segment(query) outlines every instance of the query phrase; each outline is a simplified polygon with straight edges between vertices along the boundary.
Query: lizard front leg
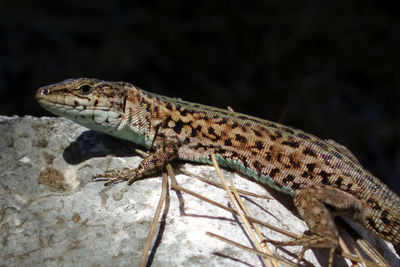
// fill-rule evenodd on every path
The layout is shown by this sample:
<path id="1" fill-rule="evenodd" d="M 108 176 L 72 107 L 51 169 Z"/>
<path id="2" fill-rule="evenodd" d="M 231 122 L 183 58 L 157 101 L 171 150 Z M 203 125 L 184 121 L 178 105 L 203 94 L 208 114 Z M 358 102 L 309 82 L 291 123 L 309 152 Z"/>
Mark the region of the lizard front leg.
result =
<path id="1" fill-rule="evenodd" d="M 338 231 L 334 221 L 334 215 L 340 215 L 353 216 L 352 220 L 356 219 L 362 208 L 361 202 L 350 194 L 334 187 L 325 185 L 311 185 L 295 191 L 294 203 L 299 213 L 306 223 L 309 229 L 309 234 L 305 234 L 301 237 L 292 241 L 275 241 L 267 240 L 277 246 L 292 246 L 299 245 L 303 247 L 297 262 L 301 261 L 305 251 L 310 248 L 325 248 L 330 249 L 329 266 L 331 266 L 333 261 L 333 252 L 338 246 Z"/>
<path id="2" fill-rule="evenodd" d="M 122 170 L 109 169 L 103 174 L 98 174 L 94 175 L 92 179 L 96 180 L 100 177 L 102 181 L 106 180 L 105 186 L 121 181 L 127 181 L 129 186 L 130 185 L 139 178 L 150 175 L 158 171 L 163 168 L 172 161 L 177 158 L 178 152 L 178 148 L 177 144 L 173 143 L 167 143 L 161 145 L 155 152 L 144 158 L 137 168 L 133 169 L 126 167 Z"/>

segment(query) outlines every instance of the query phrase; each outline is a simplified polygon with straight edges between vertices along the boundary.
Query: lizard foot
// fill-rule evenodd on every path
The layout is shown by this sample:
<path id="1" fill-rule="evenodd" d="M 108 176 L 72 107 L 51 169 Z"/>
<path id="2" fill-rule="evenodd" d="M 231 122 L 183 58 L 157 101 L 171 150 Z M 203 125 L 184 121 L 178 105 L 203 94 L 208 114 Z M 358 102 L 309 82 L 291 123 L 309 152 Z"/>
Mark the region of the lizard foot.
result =
<path id="1" fill-rule="evenodd" d="M 111 184 L 112 184 L 124 181 L 128 181 L 128 185 L 131 185 L 137 177 L 137 173 L 136 169 L 132 169 L 128 167 L 124 167 L 124 170 L 109 169 L 104 172 L 106 173 L 100 174 L 96 174 L 92 177 L 92 181 L 106 181 L 104 185 L 107 186 Z"/>
<path id="2" fill-rule="evenodd" d="M 337 246 L 337 239 L 327 236 L 321 236 L 313 234 L 308 235 L 304 233 L 304 235 L 294 240 L 290 241 L 278 241 L 267 239 L 262 240 L 261 243 L 271 243 L 277 247 L 292 246 L 302 246 L 302 249 L 297 259 L 297 266 L 302 261 L 305 253 L 308 249 L 317 248 L 327 248 L 330 250 L 329 261 L 329 265 L 327 266 L 332 266 L 333 262 L 333 258 L 334 252 Z"/>
<path id="3" fill-rule="evenodd" d="M 174 143 L 165 143 L 153 153 L 143 159 L 137 168 L 133 169 L 126 167 L 122 170 L 109 169 L 103 174 L 98 174 L 93 176 L 92 180 L 97 181 L 106 181 L 105 186 L 115 183 L 123 181 L 127 181 L 128 185 L 130 185 L 136 180 L 143 177 L 153 174 L 159 170 L 162 169 L 169 163 L 177 157 L 177 145 Z"/>

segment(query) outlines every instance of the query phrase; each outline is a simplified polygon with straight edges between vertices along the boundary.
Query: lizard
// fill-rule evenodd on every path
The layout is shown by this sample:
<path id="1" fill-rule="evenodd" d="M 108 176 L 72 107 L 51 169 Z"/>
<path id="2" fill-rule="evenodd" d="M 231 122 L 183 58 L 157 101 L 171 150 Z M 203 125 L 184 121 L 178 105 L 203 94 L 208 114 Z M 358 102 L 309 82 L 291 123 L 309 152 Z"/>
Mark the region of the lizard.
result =
<path id="1" fill-rule="evenodd" d="M 279 246 L 302 245 L 301 257 L 308 248 L 324 248 L 330 251 L 329 264 L 332 264 L 334 251 L 338 246 L 338 232 L 334 220 L 336 215 L 343 215 L 362 225 L 385 240 L 391 242 L 396 248 L 400 247 L 400 197 L 386 185 L 361 166 L 356 157 L 345 147 L 331 140 L 324 140 L 304 131 L 277 123 L 236 112 L 185 101 L 148 92 L 125 82 L 112 82 L 89 78 L 77 78 L 38 88 L 35 97 L 40 105 L 54 114 L 65 117 L 90 129 L 108 134 L 118 138 L 128 140 L 154 152 L 143 159 L 137 168 L 133 169 L 126 167 L 122 170 L 109 169 L 103 174 L 95 175 L 94 178 L 103 177 L 106 185 L 126 180 L 129 186 L 137 179 L 155 173 L 174 160 L 179 160 L 211 164 L 210 155 L 214 154 L 218 162 L 221 166 L 235 170 L 262 184 L 293 196 L 295 208 L 310 229 L 299 238 L 289 241 L 267 241 Z"/>

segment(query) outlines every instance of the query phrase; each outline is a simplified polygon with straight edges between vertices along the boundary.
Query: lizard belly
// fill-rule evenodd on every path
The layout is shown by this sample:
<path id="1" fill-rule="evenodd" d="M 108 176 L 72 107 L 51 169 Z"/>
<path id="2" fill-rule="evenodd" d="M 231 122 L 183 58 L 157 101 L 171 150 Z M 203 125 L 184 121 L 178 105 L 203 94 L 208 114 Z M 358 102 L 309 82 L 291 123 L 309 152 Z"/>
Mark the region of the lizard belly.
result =
<path id="1" fill-rule="evenodd" d="M 288 187 L 280 184 L 270 176 L 258 172 L 258 171 L 246 166 L 238 160 L 232 159 L 219 154 L 215 152 L 216 159 L 218 163 L 223 167 L 231 169 L 238 171 L 242 174 L 253 179 L 258 182 L 271 188 L 278 191 L 294 196 L 294 191 Z M 210 158 L 210 153 L 202 153 L 196 150 L 189 149 L 186 147 L 181 147 L 178 151 L 178 157 L 183 160 L 212 165 L 212 162 Z"/>

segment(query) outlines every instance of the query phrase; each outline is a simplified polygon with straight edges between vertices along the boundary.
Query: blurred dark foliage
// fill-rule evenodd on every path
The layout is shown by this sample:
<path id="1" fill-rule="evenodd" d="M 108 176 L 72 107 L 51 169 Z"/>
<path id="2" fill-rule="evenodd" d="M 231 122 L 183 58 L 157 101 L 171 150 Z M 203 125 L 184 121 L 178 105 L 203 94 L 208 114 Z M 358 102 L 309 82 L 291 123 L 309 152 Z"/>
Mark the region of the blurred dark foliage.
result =
<path id="1" fill-rule="evenodd" d="M 35 103 L 33 96 L 35 90 L 41 86 L 74 77 L 94 77 L 107 80 L 120 80 L 132 83 L 147 90 L 166 95 L 180 97 L 186 100 L 222 107 L 230 106 L 235 110 L 300 128 L 324 138 L 334 139 L 352 150 L 362 163 L 376 175 L 400 191 L 400 82 L 400 5 L 393 1 L 266 1 L 65 1 L 0 1 L 0 115 L 49 115 Z"/>

